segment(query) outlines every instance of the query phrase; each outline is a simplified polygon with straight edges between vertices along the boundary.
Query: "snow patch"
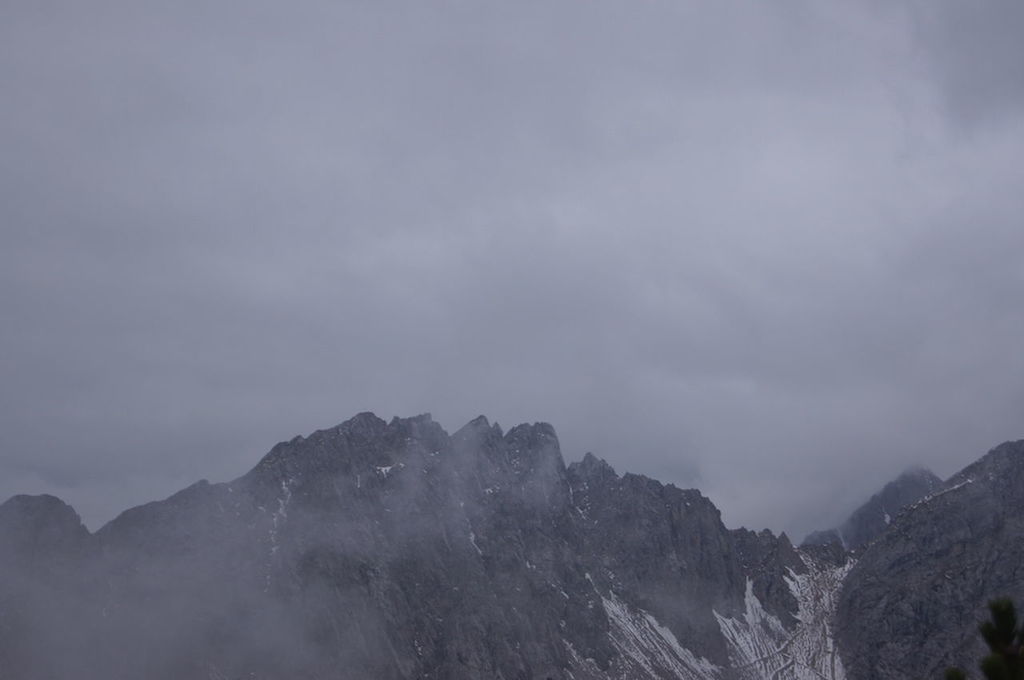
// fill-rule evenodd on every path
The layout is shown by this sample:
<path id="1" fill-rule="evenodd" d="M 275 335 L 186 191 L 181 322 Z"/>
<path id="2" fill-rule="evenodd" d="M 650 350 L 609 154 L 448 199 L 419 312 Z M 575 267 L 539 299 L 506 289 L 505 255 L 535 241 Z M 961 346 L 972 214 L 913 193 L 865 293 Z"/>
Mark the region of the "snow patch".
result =
<path id="1" fill-rule="evenodd" d="M 624 665 L 622 678 L 656 678 L 673 677 L 685 680 L 713 680 L 720 677 L 721 669 L 705 659 L 699 657 L 681 645 L 673 633 L 648 612 L 632 608 L 611 592 L 608 597 L 601 596 L 602 604 L 609 620 L 610 628 L 609 634 L 613 644 L 619 652 Z"/>
<path id="2" fill-rule="evenodd" d="M 482 556 L 483 552 L 476 542 L 476 536 L 474 532 L 470 531 L 468 535 L 470 542 L 478 554 Z"/>
<path id="3" fill-rule="evenodd" d="M 278 531 L 280 526 L 287 518 L 287 512 L 292 496 L 291 486 L 295 483 L 293 479 L 281 480 L 281 495 L 278 499 L 278 509 L 272 514 L 270 532 L 271 554 L 275 556 L 279 549 L 278 540 Z"/>
<path id="4" fill-rule="evenodd" d="M 908 510 L 916 508 L 921 505 L 925 504 L 937 498 L 962 488 L 974 482 L 974 478 L 969 478 L 964 481 L 952 486 L 927 495 L 918 501 L 908 507 Z"/>
<path id="5" fill-rule="evenodd" d="M 852 565 L 852 561 L 841 567 L 820 564 L 805 555 L 804 560 L 808 570 L 805 574 L 789 573 L 786 581 L 798 604 L 797 624 L 788 631 L 779 619 L 767 611 L 754 594 L 752 581 L 748 579 L 745 596 L 745 613 L 739 618 L 730 618 L 714 613 L 729 647 L 730 660 L 737 678 L 744 680 L 845 680 L 845 672 L 838 654 L 831 626 L 841 584 Z"/>

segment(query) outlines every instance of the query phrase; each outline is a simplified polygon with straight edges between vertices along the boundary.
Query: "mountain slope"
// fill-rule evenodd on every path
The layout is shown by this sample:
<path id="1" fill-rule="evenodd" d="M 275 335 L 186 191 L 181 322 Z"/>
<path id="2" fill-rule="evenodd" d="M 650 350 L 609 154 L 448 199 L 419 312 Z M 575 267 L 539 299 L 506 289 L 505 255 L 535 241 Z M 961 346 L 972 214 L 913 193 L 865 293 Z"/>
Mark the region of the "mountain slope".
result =
<path id="1" fill-rule="evenodd" d="M 523 678 L 627 679 L 642 678 L 729 678 L 752 631 L 729 623 L 744 619 L 754 602 L 772 621 L 776 647 L 798 629 L 803 610 L 793 585 L 809 568 L 784 536 L 725 529 L 717 509 L 702 495 L 634 475 L 620 476 L 593 455 L 566 468 L 553 429 L 547 424 L 521 425 L 506 433 L 481 417 L 450 436 L 427 416 L 386 421 L 362 413 L 342 425 L 276 446 L 248 474 L 227 484 L 198 483 L 165 500 L 129 510 L 92 535 L 70 528 L 69 509 L 51 513 L 74 546 L 59 557 L 73 568 L 52 576 L 31 566 L 38 556 L 19 547 L 17 530 L 0 530 L 0 548 L 28 556 L 4 562 L 4 584 L 20 579 L 20 618 L 6 604 L 0 607 L 0 678 Z M 22 501 L 0 507 L 0 527 L 23 527 L 27 517 Z M 14 602 L 19 595 L 0 584 L 0 603 Z"/>
<path id="2" fill-rule="evenodd" d="M 1024 598 L 1024 440 L 1003 444 L 947 481 L 941 489 L 920 500 L 895 518 L 890 527 L 862 554 L 844 582 L 837 618 L 838 637 L 852 678 L 881 680 L 912 677 L 941 677 L 942 670 L 951 664 L 973 669 L 984 647 L 977 633 L 977 623 L 987 618 L 985 606 L 989 599 L 1006 594 L 1020 603 Z"/>
<path id="3" fill-rule="evenodd" d="M 162 501 L 133 508 L 91 535 L 71 508 L 52 496 L 17 496 L 0 505 L 0 680 L 153 678 L 159 680 L 411 678 L 609 680 L 866 680 L 935 676 L 948 664 L 971 666 L 981 647 L 974 630 L 988 598 L 1004 594 L 1024 599 L 1020 565 L 1024 564 L 1024 442 L 1004 444 L 910 506 L 896 512 L 883 489 L 881 531 L 852 554 L 836 543 L 794 548 L 785 535 L 726 528 L 715 505 L 699 493 L 615 470 L 593 455 L 566 467 L 553 428 L 543 422 L 506 431 L 480 417 L 450 436 L 427 415 L 387 422 L 363 413 L 344 424 L 276 445 L 249 473 L 226 484 L 199 482 Z"/>
<path id="4" fill-rule="evenodd" d="M 853 512 L 838 528 L 814 532 L 805 539 L 804 545 L 825 545 L 836 542 L 840 543 L 845 550 L 859 551 L 884 532 L 895 516 L 904 508 L 940 488 L 943 484 L 942 480 L 929 470 L 922 468 L 913 468 L 903 473 Z"/>

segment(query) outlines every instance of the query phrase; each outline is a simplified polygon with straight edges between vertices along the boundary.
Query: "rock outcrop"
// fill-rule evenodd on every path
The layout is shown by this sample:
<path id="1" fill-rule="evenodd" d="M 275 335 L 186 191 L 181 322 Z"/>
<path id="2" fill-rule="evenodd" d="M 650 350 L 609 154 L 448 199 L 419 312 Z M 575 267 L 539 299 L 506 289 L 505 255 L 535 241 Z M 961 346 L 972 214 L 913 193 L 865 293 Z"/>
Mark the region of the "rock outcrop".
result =
<path id="1" fill-rule="evenodd" d="M 69 508 L 56 499 L 16 497 L 0 508 L 0 546 L 6 578 L 0 586 L 0 678 L 263 678 L 577 678 L 728 678 L 736 659 L 736 634 L 721 623 L 741 619 L 750 608 L 751 592 L 783 636 L 798 625 L 799 606 L 786 579 L 807 568 L 784 536 L 726 529 L 714 505 L 698 492 L 615 471 L 592 455 L 566 468 L 553 427 L 543 423 L 517 426 L 506 433 L 481 416 L 450 436 L 428 416 L 386 421 L 362 413 L 341 425 L 277 445 L 248 474 L 227 484 L 198 483 L 165 500 L 130 509 L 90 536 Z M 17 573 L 18 592 L 6 586 Z"/>
<path id="2" fill-rule="evenodd" d="M 387 422 L 365 412 L 338 426 L 276 445 L 250 472 L 229 483 L 199 482 L 166 499 L 130 509 L 91 535 L 71 508 L 53 496 L 17 496 L 0 505 L 0 680 L 223 680 L 468 679 L 535 680 L 881 680 L 937 676 L 947 664 L 972 666 L 981 645 L 974 631 L 989 597 L 1024 598 L 1024 518 L 1024 442 L 1004 444 L 942 485 L 923 470 L 905 475 L 878 493 L 841 528 L 852 551 L 836 540 L 793 546 L 785 535 L 724 527 L 719 511 L 703 494 L 615 470 L 592 454 L 566 467 L 554 429 L 543 422 L 504 430 L 481 416 L 450 436 L 427 415 Z"/>
<path id="3" fill-rule="evenodd" d="M 885 531 L 895 517 L 902 509 L 941 488 L 943 483 L 939 477 L 925 468 L 916 467 L 907 470 L 858 508 L 837 528 L 811 533 L 805 540 L 803 545 L 812 545 L 817 546 L 838 543 L 847 551 L 860 551 Z"/>
<path id="4" fill-rule="evenodd" d="M 916 502 L 894 517 L 891 525 L 859 558 L 844 583 L 837 619 L 839 641 L 852 678 L 884 680 L 913 677 L 941 677 L 944 669 L 952 664 L 974 669 L 985 648 L 977 632 L 978 623 L 987 618 L 986 601 L 999 596 L 1011 596 L 1017 603 L 1024 602 L 1024 470 L 1024 440 L 1001 445 L 947 481 L 941 488 Z"/>

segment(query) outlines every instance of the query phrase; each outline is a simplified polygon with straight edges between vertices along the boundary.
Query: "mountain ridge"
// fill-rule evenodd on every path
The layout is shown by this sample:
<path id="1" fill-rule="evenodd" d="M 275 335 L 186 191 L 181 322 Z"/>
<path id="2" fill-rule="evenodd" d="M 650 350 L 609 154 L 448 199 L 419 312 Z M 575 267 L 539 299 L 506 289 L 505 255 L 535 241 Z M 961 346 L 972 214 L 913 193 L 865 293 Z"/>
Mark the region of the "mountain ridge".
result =
<path id="1" fill-rule="evenodd" d="M 428 414 L 388 422 L 364 412 L 337 426 L 276 444 L 250 471 L 227 483 L 198 482 L 167 498 L 127 510 L 88 536 L 94 550 L 68 580 L 69 602 L 51 602 L 46 583 L 25 590 L 28 604 L 50 607 L 43 619 L 92 621 L 91 629 L 74 633 L 89 640 L 89 652 L 69 647 L 64 635 L 42 635 L 38 645 L 59 651 L 49 656 L 72 659 L 81 677 L 201 678 L 251 674 L 255 677 L 395 677 L 616 678 L 725 677 L 735 657 L 736 637 L 726 637 L 721 621 L 745 617 L 754 587 L 765 597 L 764 615 L 793 627 L 800 604 L 785 595 L 787 567 L 802 567 L 787 539 L 726 529 L 716 506 L 697 490 L 683 490 L 637 474 L 620 474 L 592 455 L 566 467 L 553 426 L 544 423 L 518 425 L 505 432 L 481 416 L 449 436 Z M 31 679 L 41 659 L 23 647 L 0 644 L 0 661 Z M 98 652 L 129 649 L 115 665 Z M 275 612 L 273 623 L 259 612 Z"/>
<path id="2" fill-rule="evenodd" d="M 844 550 L 859 551 L 884 532 L 894 516 L 907 506 L 941 487 L 944 481 L 925 467 L 911 466 L 858 507 L 836 528 L 811 532 L 803 541 L 803 545 L 826 545 L 838 542 Z"/>
<path id="3" fill-rule="evenodd" d="M 616 469 L 591 453 L 566 466 L 554 428 L 548 423 L 519 424 L 506 432 L 481 415 L 450 435 L 427 414 L 385 421 L 367 411 L 333 427 L 276 444 L 250 471 L 227 483 L 197 482 L 165 499 L 127 510 L 91 534 L 72 509 L 57 498 L 16 496 L 0 506 L 0 679 L 131 678 L 218 680 L 225 678 L 453 678 L 616 680 L 687 678 L 694 680 L 861 680 L 897 677 L 898 660 L 937 639 L 953 651 L 942 658 L 963 665 L 978 598 L 1009 581 L 1007 575 L 984 560 L 977 584 L 961 573 L 967 596 L 942 595 L 959 613 L 955 626 L 920 628 L 910 619 L 905 637 L 881 638 L 891 607 L 927 602 L 933 567 L 952 549 L 982 540 L 985 556 L 997 554 L 995 539 L 1024 536 L 1007 511 L 994 512 L 990 496 L 1007 505 L 1024 502 L 1014 484 L 1024 480 L 1024 442 L 1003 445 L 892 517 L 878 536 L 853 553 L 835 544 L 794 546 L 784 533 L 726 528 L 716 505 L 701 493 Z M 968 532 L 930 525 L 966 518 Z M 967 512 L 958 505 L 968 497 L 989 513 Z M 902 565 L 903 582 L 889 582 L 894 562 Z"/>
<path id="4" fill-rule="evenodd" d="M 985 648 L 977 632 L 977 623 L 987 618 L 986 601 L 1004 595 L 1019 602 L 1024 600 L 1024 584 L 1019 567 L 1024 561 L 1024 519 L 1018 518 L 1024 503 L 1024 440 L 1004 442 L 948 479 L 942 487 L 907 507 L 894 519 L 892 527 L 865 550 L 847 578 L 837 610 L 839 638 L 850 659 L 851 672 L 886 680 L 921 675 L 938 677 L 946 666 L 974 667 Z"/>

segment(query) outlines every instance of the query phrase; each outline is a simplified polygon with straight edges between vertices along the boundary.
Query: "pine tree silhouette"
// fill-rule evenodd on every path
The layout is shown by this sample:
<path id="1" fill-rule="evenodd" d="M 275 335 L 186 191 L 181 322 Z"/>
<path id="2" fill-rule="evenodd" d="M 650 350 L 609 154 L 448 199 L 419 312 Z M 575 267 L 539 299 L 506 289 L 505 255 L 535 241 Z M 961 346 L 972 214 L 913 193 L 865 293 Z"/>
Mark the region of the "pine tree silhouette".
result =
<path id="1" fill-rule="evenodd" d="M 992 620 L 984 622 L 978 627 L 980 632 L 990 649 L 990 653 L 979 663 L 986 680 L 1024 680 L 1024 660 L 1021 655 L 1024 644 L 1024 628 L 1019 627 L 1014 605 L 1009 598 L 1000 598 L 988 602 Z M 966 674 L 958 668 L 949 668 L 945 674 L 945 680 L 967 680 Z"/>

